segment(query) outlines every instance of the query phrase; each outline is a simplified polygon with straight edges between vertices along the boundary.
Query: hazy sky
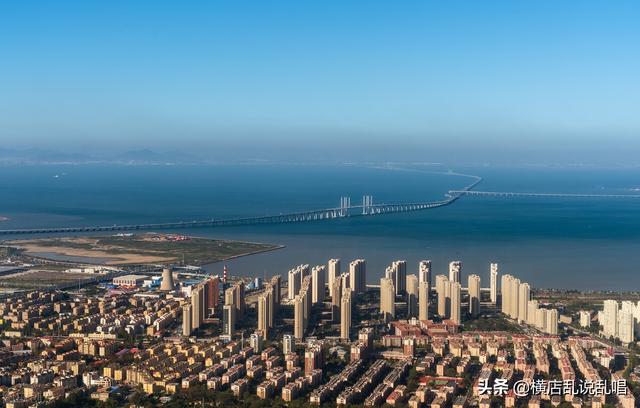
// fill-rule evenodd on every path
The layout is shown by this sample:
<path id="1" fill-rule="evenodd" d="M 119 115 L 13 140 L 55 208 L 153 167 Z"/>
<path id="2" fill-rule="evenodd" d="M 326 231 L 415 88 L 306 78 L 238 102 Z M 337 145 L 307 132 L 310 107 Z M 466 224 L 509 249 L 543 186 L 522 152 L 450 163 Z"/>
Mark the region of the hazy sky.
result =
<path id="1" fill-rule="evenodd" d="M 3 148 L 56 147 L 77 151 L 149 148 L 271 157 L 288 154 L 327 155 L 336 152 L 357 157 L 357 153 L 392 159 L 407 157 L 443 162 L 448 157 L 485 157 L 490 161 L 512 153 L 526 160 L 544 155 L 560 160 L 565 154 L 577 160 L 631 158 L 640 154 L 640 1 L 254 1 L 20 1 L 0 1 L 0 141 Z"/>

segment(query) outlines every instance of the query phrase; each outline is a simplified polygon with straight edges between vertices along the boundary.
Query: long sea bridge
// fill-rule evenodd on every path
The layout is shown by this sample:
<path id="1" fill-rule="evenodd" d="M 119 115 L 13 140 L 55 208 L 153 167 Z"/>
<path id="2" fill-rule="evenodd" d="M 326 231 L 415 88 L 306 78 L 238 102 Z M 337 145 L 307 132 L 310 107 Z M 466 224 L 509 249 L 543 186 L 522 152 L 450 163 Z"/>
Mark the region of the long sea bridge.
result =
<path id="1" fill-rule="evenodd" d="M 616 199 L 623 198 L 640 198 L 640 194 L 606 194 L 576 193 L 543 193 L 521 192 L 508 192 L 488 191 L 454 190 L 450 190 L 448 195 L 453 195 L 458 197 L 465 196 L 482 196 L 487 197 L 510 198 L 526 197 L 551 198 L 612 198 Z"/>
<path id="2" fill-rule="evenodd" d="M 374 203 L 372 195 L 363 196 L 361 204 L 352 205 L 350 197 L 341 197 L 339 207 L 303 211 L 270 215 L 223 219 L 214 219 L 158 223 L 66 227 L 50 228 L 12 229 L 0 230 L 0 235 L 74 233 L 140 231 L 179 229 L 205 227 L 221 227 L 244 226 L 266 224 L 276 224 L 333 220 L 350 217 L 361 217 L 418 211 L 436 208 L 451 204 L 463 196 L 490 197 L 506 198 L 513 197 L 568 198 L 631 198 L 640 199 L 640 194 L 589 194 L 555 193 L 502 192 L 494 191 L 478 191 L 472 189 L 482 181 L 481 177 L 463 174 L 451 173 L 450 174 L 472 178 L 473 182 L 462 189 L 448 191 L 443 200 L 421 202 L 387 203 Z"/>
<path id="3" fill-rule="evenodd" d="M 0 235 L 73 233 L 142 231 L 192 228 L 203 227 L 223 227 L 304 222 L 331 220 L 349 217 L 360 217 L 425 210 L 449 205 L 461 197 L 461 194 L 449 192 L 443 200 L 423 202 L 387 203 L 374 203 L 372 195 L 365 195 L 362 199 L 362 204 L 352 205 L 349 197 L 342 197 L 339 207 L 312 210 L 271 215 L 224 219 L 213 219 L 159 223 L 88 226 L 49 228 L 14 229 L 0 230 Z M 476 176 L 467 176 L 474 178 L 473 182 L 460 191 L 468 191 L 480 183 L 482 179 Z"/>

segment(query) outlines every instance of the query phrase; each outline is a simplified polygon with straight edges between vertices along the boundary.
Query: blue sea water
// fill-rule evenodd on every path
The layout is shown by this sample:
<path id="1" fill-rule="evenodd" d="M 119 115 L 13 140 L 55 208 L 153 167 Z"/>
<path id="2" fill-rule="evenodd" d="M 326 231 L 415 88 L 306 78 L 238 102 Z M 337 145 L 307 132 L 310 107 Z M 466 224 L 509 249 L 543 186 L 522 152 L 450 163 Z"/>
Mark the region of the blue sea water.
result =
<path id="1" fill-rule="evenodd" d="M 445 273 L 449 260 L 463 260 L 463 275 L 477 273 L 487 282 L 489 262 L 499 262 L 502 272 L 514 274 L 538 287 L 555 287 L 583 289 L 639 290 L 640 240 L 640 199 L 506 198 L 465 197 L 448 206 L 419 212 L 369 217 L 357 217 L 326 222 L 190 230 L 189 233 L 202 236 L 284 244 L 286 249 L 226 261 L 231 273 L 250 276 L 284 274 L 290 267 L 300 263 L 324 263 L 333 256 L 343 259 L 343 269 L 350 259 L 367 258 L 368 281 L 374 284 L 383 273 L 385 266 L 395 259 L 407 259 L 410 270 L 416 270 L 419 259 L 432 259 L 435 273 Z M 36 165 L 0 167 L 0 215 L 10 219 L 0 223 L 1 229 L 178 221 L 274 214 L 307 209 L 338 206 L 340 196 L 349 195 L 355 205 L 363 194 L 373 194 L 375 202 L 396 202 L 438 200 L 450 189 L 458 189 L 469 183 L 470 178 L 446 173 L 449 168 L 412 166 L 411 171 L 351 166 L 227 165 L 209 166 Z M 532 168 L 453 168 L 457 172 L 482 176 L 483 180 L 476 190 L 615 194 L 633 194 L 640 186 L 640 169 Z M 212 272 L 222 272 L 220 263 L 207 266 Z"/>

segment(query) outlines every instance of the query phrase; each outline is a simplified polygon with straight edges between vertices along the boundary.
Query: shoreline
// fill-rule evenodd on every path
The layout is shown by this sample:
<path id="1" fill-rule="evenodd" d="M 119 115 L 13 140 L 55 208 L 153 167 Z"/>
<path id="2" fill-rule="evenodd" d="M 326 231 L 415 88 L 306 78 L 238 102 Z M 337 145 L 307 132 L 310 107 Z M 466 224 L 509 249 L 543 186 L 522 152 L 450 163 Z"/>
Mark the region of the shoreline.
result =
<path id="1" fill-rule="evenodd" d="M 143 258 L 152 256 L 151 255 L 129 254 L 112 254 L 100 251 L 85 250 L 68 247 L 60 247 L 38 246 L 37 242 L 39 239 L 34 240 L 20 240 L 6 241 L 7 245 L 22 251 L 24 255 L 30 258 L 56 264 L 89 265 L 120 266 L 140 265 L 171 262 L 168 258 L 163 259 L 157 258 L 144 262 Z M 252 251 L 237 253 L 233 255 L 216 259 L 205 259 L 201 262 L 196 262 L 190 264 L 201 267 L 249 256 L 282 249 L 287 245 L 258 242 L 237 240 L 217 239 L 195 236 L 190 236 L 193 238 L 207 240 L 231 242 L 231 243 L 261 245 L 266 247 Z M 137 260 L 132 262 L 131 256 Z M 85 239 L 91 237 L 80 237 Z M 83 260 L 77 258 L 86 258 Z"/>
<path id="2" fill-rule="evenodd" d="M 213 265 L 218 263 L 236 259 L 264 253 L 279 250 L 286 248 L 286 245 L 277 244 L 272 248 L 267 248 L 253 252 L 235 255 L 216 261 L 204 263 L 200 265 L 196 265 L 201 267 L 209 265 Z M 248 243 L 267 245 L 267 244 L 262 243 L 250 242 Z M 239 242 L 245 242 L 243 241 L 236 241 Z"/>

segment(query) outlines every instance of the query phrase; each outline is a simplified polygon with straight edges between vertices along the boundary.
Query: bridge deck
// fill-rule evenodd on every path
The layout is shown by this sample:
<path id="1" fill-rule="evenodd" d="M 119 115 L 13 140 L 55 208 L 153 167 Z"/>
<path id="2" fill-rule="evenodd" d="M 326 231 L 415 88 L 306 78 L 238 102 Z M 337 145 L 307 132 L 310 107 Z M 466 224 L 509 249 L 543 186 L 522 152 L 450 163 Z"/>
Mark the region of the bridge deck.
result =
<path id="1" fill-rule="evenodd" d="M 202 227 L 221 227 L 251 225 L 331 220 L 349 217 L 372 216 L 377 215 L 425 210 L 449 205 L 464 196 L 515 197 L 588 198 L 640 198 L 638 194 L 595 194 L 551 193 L 507 192 L 471 190 L 483 180 L 479 176 L 466 176 L 474 178 L 473 182 L 461 190 L 450 190 L 444 200 L 427 202 L 369 204 L 335 208 L 321 209 L 283 214 L 218 220 L 214 219 L 184 222 L 114 225 L 47 228 L 19 229 L 0 230 L 0 235 L 35 234 L 98 232 L 132 231 L 174 229 Z"/>
<path id="2" fill-rule="evenodd" d="M 72 233 L 97 232 L 134 231 L 192 228 L 201 227 L 221 227 L 268 224 L 303 222 L 329 220 L 351 217 L 369 216 L 425 210 L 449 205 L 461 197 L 463 192 L 469 191 L 482 181 L 481 177 L 469 176 L 475 180 L 461 191 L 449 192 L 446 199 L 439 201 L 404 203 L 389 203 L 358 205 L 345 207 L 321 209 L 284 214 L 239 218 L 218 220 L 214 219 L 182 222 L 138 224 L 90 226 L 47 228 L 18 229 L 0 230 L 0 235 L 37 234 Z"/>
<path id="3" fill-rule="evenodd" d="M 448 193 L 453 194 L 471 196 L 482 196 L 505 197 L 535 197 L 558 198 L 635 198 L 640 198 L 640 195 L 636 194 L 594 194 L 586 193 L 588 194 L 572 193 L 543 193 L 521 192 L 510 192 L 463 190 L 452 190 Z"/>

